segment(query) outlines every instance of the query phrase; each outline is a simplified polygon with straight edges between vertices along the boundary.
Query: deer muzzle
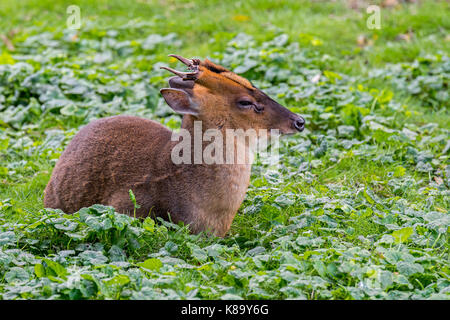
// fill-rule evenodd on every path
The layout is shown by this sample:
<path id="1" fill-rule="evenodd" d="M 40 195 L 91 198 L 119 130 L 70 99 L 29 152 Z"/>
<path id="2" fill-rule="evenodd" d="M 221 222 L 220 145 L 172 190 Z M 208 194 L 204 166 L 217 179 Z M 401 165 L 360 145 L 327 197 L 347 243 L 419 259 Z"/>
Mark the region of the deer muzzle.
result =
<path id="1" fill-rule="evenodd" d="M 297 116 L 296 119 L 293 119 L 293 125 L 297 131 L 298 130 L 300 132 L 304 130 L 305 122 L 304 118 L 300 116 Z"/>

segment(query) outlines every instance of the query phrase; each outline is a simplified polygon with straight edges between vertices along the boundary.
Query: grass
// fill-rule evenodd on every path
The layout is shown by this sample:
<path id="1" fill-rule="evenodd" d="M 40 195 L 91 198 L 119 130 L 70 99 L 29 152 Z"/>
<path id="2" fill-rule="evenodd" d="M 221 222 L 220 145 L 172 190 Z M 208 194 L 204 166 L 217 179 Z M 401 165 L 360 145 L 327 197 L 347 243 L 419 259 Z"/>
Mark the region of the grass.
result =
<path id="1" fill-rule="evenodd" d="M 367 30 L 365 6 L 352 10 L 345 1 L 151 1 L 27 1 L 0 3 L 0 26 L 16 50 L 0 45 L 0 299 L 156 299 L 204 298 L 208 299 L 448 299 L 450 283 L 448 258 L 449 132 L 450 123 L 448 99 L 450 6 L 447 1 L 424 1 L 381 9 L 381 30 Z M 231 68 L 247 69 L 243 74 L 293 111 L 305 115 L 308 124 L 306 133 L 283 139 L 281 150 L 283 163 L 277 175 L 258 160 L 255 164 L 248 193 L 226 239 L 189 234 L 188 228 L 163 221 L 131 219 L 99 205 L 72 215 L 43 208 L 42 194 L 56 160 L 78 129 L 94 118 L 126 113 L 154 119 L 173 129 L 179 127 L 180 117 L 165 110 L 157 89 L 166 86 L 167 74 L 159 70 L 159 64 L 175 64 L 166 57 L 168 53 L 211 58 Z M 80 5 L 83 25 L 76 39 L 65 27 L 67 5 Z M 177 35 L 160 43 L 149 35 L 166 35 L 172 32 Z M 399 35 L 411 32 L 411 38 L 399 41 Z M 318 84 L 309 81 L 316 74 L 322 75 Z M 73 89 L 86 90 L 92 94 L 73 94 Z M 21 61 L 31 68 L 18 70 Z M 251 59 L 257 62 L 257 67 L 248 67 Z M 358 37 L 368 43 L 358 45 Z M 110 58 L 98 54 L 111 52 Z"/>
<path id="2" fill-rule="evenodd" d="M 177 32 L 186 42 L 179 53 L 188 56 L 207 56 L 224 49 L 226 42 L 239 32 L 251 34 L 259 41 L 271 39 L 278 29 L 289 35 L 293 41 L 298 41 L 303 45 L 333 57 L 332 66 L 346 73 L 359 74 L 362 69 L 383 65 L 388 62 L 397 62 L 412 61 L 424 48 L 433 53 L 440 50 L 448 51 L 450 47 L 447 35 L 450 24 L 447 18 L 449 9 L 447 1 L 423 1 L 416 5 L 403 4 L 393 8 L 382 9 L 381 18 L 382 29 L 369 30 L 366 26 L 367 13 L 363 9 L 352 11 L 344 1 L 333 2 L 288 0 L 280 2 L 276 1 L 252 0 L 243 2 L 203 1 L 196 2 L 186 1 L 141 1 L 125 3 L 118 1 L 24 1 L 19 3 L 5 2 L 0 6 L 1 28 L 7 30 L 36 27 L 40 30 L 59 30 L 65 25 L 67 5 L 80 5 L 83 20 L 90 21 L 94 20 L 99 29 L 105 30 L 121 26 L 135 19 L 143 22 L 150 21 L 149 26 L 129 30 L 129 37 L 141 36 L 151 33 L 162 33 Z M 357 39 L 361 34 L 374 41 L 373 47 L 360 49 L 357 44 Z M 410 42 L 396 40 L 399 34 L 405 34 L 410 30 L 415 33 Z M 163 57 L 166 52 L 159 52 Z M 204 19 L 209 16 L 215 19 Z"/>

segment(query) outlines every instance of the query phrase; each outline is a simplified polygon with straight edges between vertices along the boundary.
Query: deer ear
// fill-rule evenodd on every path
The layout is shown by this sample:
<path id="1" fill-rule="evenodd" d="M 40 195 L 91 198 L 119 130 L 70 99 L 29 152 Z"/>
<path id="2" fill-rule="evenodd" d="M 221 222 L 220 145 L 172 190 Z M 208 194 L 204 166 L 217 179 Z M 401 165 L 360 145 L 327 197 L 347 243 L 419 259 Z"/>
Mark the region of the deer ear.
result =
<path id="1" fill-rule="evenodd" d="M 179 89 L 168 88 L 164 88 L 160 90 L 160 91 L 164 98 L 166 102 L 172 109 L 178 113 L 183 114 L 187 114 L 198 115 L 198 106 L 191 99 L 188 94 L 184 91 Z"/>

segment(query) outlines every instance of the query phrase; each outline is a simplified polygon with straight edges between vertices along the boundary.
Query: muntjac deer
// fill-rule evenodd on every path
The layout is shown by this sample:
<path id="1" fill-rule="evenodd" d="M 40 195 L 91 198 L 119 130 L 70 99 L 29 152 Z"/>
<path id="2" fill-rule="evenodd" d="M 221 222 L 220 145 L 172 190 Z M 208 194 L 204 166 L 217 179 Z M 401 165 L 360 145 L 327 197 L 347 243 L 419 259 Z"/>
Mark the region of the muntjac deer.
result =
<path id="1" fill-rule="evenodd" d="M 132 190 L 140 207 L 135 214 L 140 217 L 151 216 L 189 224 L 190 230 L 196 233 L 204 231 L 223 237 L 227 232 L 245 196 L 250 181 L 251 163 L 174 164 L 171 157 L 172 151 L 178 142 L 172 140 L 172 131 L 154 121 L 137 117 L 120 115 L 99 119 L 91 122 L 78 132 L 62 154 L 55 167 L 45 191 L 44 202 L 45 207 L 62 209 L 65 213 L 73 213 L 84 207 L 99 204 L 112 206 L 120 213 L 133 214 L 134 206 L 129 197 L 129 190 Z M 187 65 L 191 72 L 180 72 L 167 67 L 161 67 L 177 75 L 169 79 L 169 88 L 161 89 L 161 93 L 168 105 L 175 111 L 183 115 L 182 128 L 194 135 L 195 121 L 201 121 L 203 134 L 207 129 L 216 129 L 222 132 L 229 129 L 278 129 L 281 134 L 291 134 L 304 129 L 305 119 L 277 103 L 247 80 L 228 70 L 207 60 L 187 59 L 180 56 L 171 55 Z"/>

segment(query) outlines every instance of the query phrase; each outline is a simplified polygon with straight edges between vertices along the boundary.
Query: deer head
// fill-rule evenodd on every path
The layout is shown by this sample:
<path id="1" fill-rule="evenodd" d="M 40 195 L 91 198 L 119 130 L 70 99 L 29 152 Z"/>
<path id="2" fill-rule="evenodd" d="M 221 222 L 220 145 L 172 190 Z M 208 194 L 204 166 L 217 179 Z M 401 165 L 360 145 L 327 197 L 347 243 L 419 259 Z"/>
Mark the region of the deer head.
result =
<path id="1" fill-rule="evenodd" d="M 304 118 L 290 111 L 272 99 L 246 79 L 206 59 L 202 61 L 198 59 L 187 59 L 177 55 L 168 55 L 176 58 L 188 67 L 189 72 L 182 72 L 166 67 L 160 67 L 177 75 L 169 79 L 169 88 L 161 89 L 161 93 L 168 104 L 174 111 L 202 121 L 204 127 L 209 128 L 255 130 L 264 129 L 268 130 L 277 129 L 283 134 L 292 134 L 298 131 L 303 131 L 305 122 Z"/>

